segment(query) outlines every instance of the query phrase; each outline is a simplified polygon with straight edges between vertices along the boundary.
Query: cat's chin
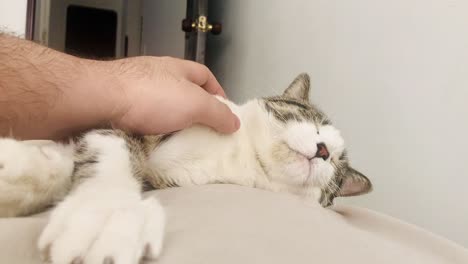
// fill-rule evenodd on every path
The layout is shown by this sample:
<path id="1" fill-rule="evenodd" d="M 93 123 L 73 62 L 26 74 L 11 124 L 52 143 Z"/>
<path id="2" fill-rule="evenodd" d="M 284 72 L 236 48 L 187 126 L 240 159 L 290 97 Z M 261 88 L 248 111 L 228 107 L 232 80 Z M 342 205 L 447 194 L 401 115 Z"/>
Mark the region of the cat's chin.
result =
<path id="1" fill-rule="evenodd" d="M 311 160 L 305 159 L 298 160 L 294 162 L 284 166 L 283 168 L 278 170 L 284 172 L 277 175 L 272 175 L 273 180 L 288 186 L 298 186 L 323 188 L 327 186 L 329 182 L 332 178 L 334 174 L 333 167 L 328 162 L 317 158 Z"/>
<path id="2" fill-rule="evenodd" d="M 310 174 L 309 172 L 310 177 L 309 181 L 312 185 L 317 187 L 322 188 L 326 187 L 333 177 L 334 175 L 334 170 L 332 165 L 324 160 L 316 158 L 311 160 L 310 165 Z"/>

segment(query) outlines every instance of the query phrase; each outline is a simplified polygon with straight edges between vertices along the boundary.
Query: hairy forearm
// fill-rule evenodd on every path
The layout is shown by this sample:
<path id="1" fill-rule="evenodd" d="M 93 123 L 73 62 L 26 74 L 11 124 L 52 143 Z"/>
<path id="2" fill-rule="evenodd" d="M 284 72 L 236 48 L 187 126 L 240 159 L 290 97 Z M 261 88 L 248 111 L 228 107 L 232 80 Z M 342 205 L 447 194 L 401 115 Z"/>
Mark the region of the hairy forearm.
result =
<path id="1" fill-rule="evenodd" d="M 111 90 L 119 88 L 113 82 L 112 74 L 103 67 L 104 62 L 100 62 L 76 58 L 41 46 L 34 43 L 0 33 L 0 136 L 11 136 L 22 139 L 40 138 L 45 139 L 55 139 L 67 136 L 73 133 L 94 127 L 104 125 L 111 119 L 118 107 L 119 93 Z"/>

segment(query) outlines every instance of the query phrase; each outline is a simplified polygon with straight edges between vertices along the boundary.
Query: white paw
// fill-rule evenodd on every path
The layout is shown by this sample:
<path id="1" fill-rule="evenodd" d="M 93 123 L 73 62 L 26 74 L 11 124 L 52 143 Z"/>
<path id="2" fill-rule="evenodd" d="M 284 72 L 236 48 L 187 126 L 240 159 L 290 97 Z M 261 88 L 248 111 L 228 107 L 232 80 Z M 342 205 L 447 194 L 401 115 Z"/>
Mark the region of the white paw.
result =
<path id="1" fill-rule="evenodd" d="M 49 141 L 19 141 L 12 139 L 4 138 L 0 140 L 0 179 L 8 181 L 13 181 L 27 177 L 39 181 L 46 180 L 52 176 L 70 174 L 73 168 L 72 146 L 69 147 Z"/>
<path id="2" fill-rule="evenodd" d="M 70 197 L 66 200 L 52 213 L 51 218 L 40 238 L 38 244 L 43 260 L 48 263 L 73 264 L 77 263 L 90 264 L 98 263 L 115 264 L 136 264 L 143 258 L 155 259 L 160 254 L 163 238 L 165 217 L 163 209 L 157 200 L 150 198 L 143 200 L 136 195 L 119 193 L 118 195 L 92 198 L 87 201 L 83 201 L 77 197 Z"/>
<path id="3" fill-rule="evenodd" d="M 33 167 L 37 162 L 34 151 L 32 151 L 30 147 L 22 143 L 22 142 L 11 139 L 0 139 L 0 180 L 11 181 L 22 177 L 26 175 L 30 171 L 30 167 Z"/>
<path id="4" fill-rule="evenodd" d="M 41 143 L 32 143 L 29 141 L 18 141 L 13 139 L 3 138 L 0 142 L 0 216 L 15 216 L 27 214 L 41 210 L 63 196 L 70 181 L 70 176 L 73 169 L 72 148 L 49 141 L 41 141 Z"/>

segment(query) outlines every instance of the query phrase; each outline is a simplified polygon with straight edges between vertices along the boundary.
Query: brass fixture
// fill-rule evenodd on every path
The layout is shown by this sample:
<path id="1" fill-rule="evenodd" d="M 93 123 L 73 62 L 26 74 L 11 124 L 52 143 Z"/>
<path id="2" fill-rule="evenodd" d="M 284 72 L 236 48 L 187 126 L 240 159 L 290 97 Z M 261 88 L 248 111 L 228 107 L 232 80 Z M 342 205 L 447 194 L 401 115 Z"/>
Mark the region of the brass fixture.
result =
<path id="1" fill-rule="evenodd" d="M 190 19 L 184 19 L 182 22 L 182 30 L 186 32 L 192 32 L 196 31 L 201 32 L 207 33 L 205 32 L 210 32 L 215 35 L 217 35 L 221 33 L 222 29 L 222 27 L 220 23 L 213 22 L 215 23 L 209 24 L 208 21 L 207 17 L 202 15 L 198 17 L 194 22 Z"/>

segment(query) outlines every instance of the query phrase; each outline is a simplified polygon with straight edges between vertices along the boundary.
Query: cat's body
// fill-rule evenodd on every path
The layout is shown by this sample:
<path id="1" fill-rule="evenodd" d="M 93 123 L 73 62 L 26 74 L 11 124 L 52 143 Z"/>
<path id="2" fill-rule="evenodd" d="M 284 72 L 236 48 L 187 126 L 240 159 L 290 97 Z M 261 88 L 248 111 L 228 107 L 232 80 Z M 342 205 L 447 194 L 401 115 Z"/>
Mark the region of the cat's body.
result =
<path id="1" fill-rule="evenodd" d="M 206 127 L 197 126 L 166 136 L 133 136 L 117 130 L 99 130 L 88 132 L 68 146 L 50 142 L 21 142 L 9 139 L 0 140 L 0 216 L 15 216 L 36 212 L 58 201 L 63 200 L 52 213 L 50 221 L 39 241 L 39 246 L 45 258 L 54 263 L 70 263 L 78 258 L 87 263 L 101 263 L 106 259 L 112 259 L 118 263 L 137 263 L 140 257 L 156 257 L 161 249 L 164 224 L 164 213 L 157 201 L 151 198 L 142 201 L 141 190 L 147 183 L 154 188 L 222 183 L 229 183 L 281 192 L 286 192 L 316 200 L 325 206 L 330 205 L 334 197 L 360 194 L 370 191 L 371 185 L 366 177 L 349 167 L 344 148 L 344 143 L 338 132 L 321 112 L 308 103 L 309 80 L 307 75 L 300 75 L 291 85 L 282 96 L 252 100 L 240 106 L 222 99 L 241 120 L 241 128 L 232 135 L 220 134 Z"/>

